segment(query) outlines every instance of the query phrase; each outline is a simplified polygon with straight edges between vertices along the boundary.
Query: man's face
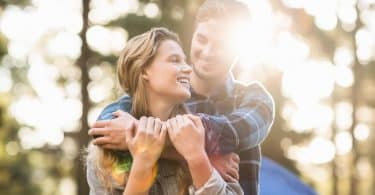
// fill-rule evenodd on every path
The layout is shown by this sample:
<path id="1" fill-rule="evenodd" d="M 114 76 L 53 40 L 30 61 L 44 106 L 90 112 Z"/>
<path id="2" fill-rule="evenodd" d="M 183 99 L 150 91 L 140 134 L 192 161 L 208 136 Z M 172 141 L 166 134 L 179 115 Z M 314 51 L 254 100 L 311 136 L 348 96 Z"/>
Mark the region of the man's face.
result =
<path id="1" fill-rule="evenodd" d="M 193 35 L 191 47 L 191 60 L 193 68 L 194 74 L 195 74 L 202 79 L 209 80 L 220 80 L 229 73 L 230 69 L 235 57 L 235 55 L 228 45 L 228 41 L 232 40 L 228 36 L 227 30 L 223 24 L 220 20 L 210 20 L 198 23 L 196 27 L 195 31 Z"/>

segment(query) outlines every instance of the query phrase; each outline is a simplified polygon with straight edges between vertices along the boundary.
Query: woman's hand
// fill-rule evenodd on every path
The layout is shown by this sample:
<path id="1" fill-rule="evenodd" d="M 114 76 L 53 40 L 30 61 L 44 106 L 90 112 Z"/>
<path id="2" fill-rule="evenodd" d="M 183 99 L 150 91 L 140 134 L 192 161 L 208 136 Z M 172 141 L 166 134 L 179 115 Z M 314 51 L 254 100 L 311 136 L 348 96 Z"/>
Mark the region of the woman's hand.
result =
<path id="1" fill-rule="evenodd" d="M 199 117 L 192 115 L 179 115 L 167 121 L 168 134 L 172 143 L 176 149 L 184 158 L 187 162 L 192 178 L 194 187 L 197 189 L 204 185 L 208 181 L 212 174 L 213 170 L 205 151 L 205 131 L 202 123 Z"/>
<path id="2" fill-rule="evenodd" d="M 130 152 L 133 158 L 133 161 L 128 181 L 125 188 L 123 195 L 146 195 L 151 187 L 153 182 L 156 175 L 156 163 L 159 158 L 162 151 L 164 147 L 166 135 L 167 130 L 160 120 L 152 117 L 141 117 L 135 132 L 131 131 L 126 131 L 126 142 Z"/>
<path id="3" fill-rule="evenodd" d="M 153 166 L 157 162 L 164 147 L 167 129 L 166 128 L 159 119 L 156 119 L 152 117 L 141 117 L 135 132 L 131 130 L 126 131 L 126 143 L 133 158 L 133 161 L 139 161 L 148 165 Z"/>
<path id="4" fill-rule="evenodd" d="M 192 115 L 177 115 L 177 116 L 167 121 L 167 126 L 169 137 L 172 143 L 176 149 L 187 161 L 205 152 L 204 144 L 205 142 L 204 128 L 199 117 Z"/>

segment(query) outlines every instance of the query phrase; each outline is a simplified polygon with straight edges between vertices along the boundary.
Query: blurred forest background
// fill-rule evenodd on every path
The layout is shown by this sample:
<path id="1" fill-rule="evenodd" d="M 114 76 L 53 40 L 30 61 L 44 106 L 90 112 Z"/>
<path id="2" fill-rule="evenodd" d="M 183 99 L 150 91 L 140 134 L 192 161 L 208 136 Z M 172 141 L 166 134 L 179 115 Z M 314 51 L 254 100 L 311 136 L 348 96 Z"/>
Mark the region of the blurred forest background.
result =
<path id="1" fill-rule="evenodd" d="M 155 26 L 164 26 L 176 31 L 180 36 L 187 54 L 194 27 L 194 16 L 202 0 L 11 0 L 0 0 L 0 194 L 40 194 L 44 195 L 67 194 L 88 194 L 81 152 L 90 139 L 87 135 L 88 125 L 93 123 L 103 107 L 121 95 L 115 76 L 115 66 L 116 58 L 128 39 Z M 375 0 L 248 0 L 253 17 L 250 22 L 252 34 L 247 36 L 239 47 L 242 62 L 232 70 L 237 79 L 246 82 L 257 80 L 263 83 L 275 98 L 277 115 L 270 135 L 262 145 L 263 154 L 276 161 L 292 171 L 321 194 L 344 195 L 366 195 L 375 194 L 375 151 L 371 147 L 374 142 L 375 112 Z"/>

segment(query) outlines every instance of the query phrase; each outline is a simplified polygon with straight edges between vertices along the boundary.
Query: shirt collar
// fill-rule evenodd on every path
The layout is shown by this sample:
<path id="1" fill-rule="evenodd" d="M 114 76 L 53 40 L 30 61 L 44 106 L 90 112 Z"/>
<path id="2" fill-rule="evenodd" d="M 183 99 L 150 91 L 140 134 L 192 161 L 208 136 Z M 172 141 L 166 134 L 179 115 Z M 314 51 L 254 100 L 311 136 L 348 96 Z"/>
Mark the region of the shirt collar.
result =
<path id="1" fill-rule="evenodd" d="M 224 84 L 224 86 L 220 86 L 216 89 L 215 89 L 213 94 L 209 97 L 199 94 L 196 92 L 195 92 L 193 88 L 190 89 L 191 93 L 191 97 L 195 99 L 203 99 L 220 100 L 230 96 L 233 93 L 234 87 L 235 82 L 232 76 L 228 76 Z"/>

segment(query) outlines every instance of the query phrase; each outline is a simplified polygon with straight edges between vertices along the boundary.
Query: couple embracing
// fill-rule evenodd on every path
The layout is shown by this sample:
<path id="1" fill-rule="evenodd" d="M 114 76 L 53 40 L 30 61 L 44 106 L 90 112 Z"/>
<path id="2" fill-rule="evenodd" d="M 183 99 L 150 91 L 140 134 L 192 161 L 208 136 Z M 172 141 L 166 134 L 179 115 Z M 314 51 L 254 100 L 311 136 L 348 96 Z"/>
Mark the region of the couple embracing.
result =
<path id="1" fill-rule="evenodd" d="M 236 54 L 226 47 L 227 36 L 223 31 L 231 21 L 244 21 L 251 16 L 245 3 L 235 0 L 206 0 L 197 12 L 196 25 L 191 44 L 190 58 L 191 65 L 187 64 L 185 55 L 176 34 L 164 28 L 154 28 L 129 40 L 119 58 L 117 66 L 117 78 L 126 95 L 105 108 L 89 132 L 94 138 L 88 147 L 87 166 L 87 178 L 90 188 L 90 194 L 118 194 L 133 195 L 150 194 L 154 195 L 201 194 L 207 195 L 226 194 L 259 194 L 260 144 L 268 134 L 274 118 L 274 105 L 271 95 L 258 83 L 244 85 L 233 80 L 230 72 L 231 66 L 235 64 Z"/>

